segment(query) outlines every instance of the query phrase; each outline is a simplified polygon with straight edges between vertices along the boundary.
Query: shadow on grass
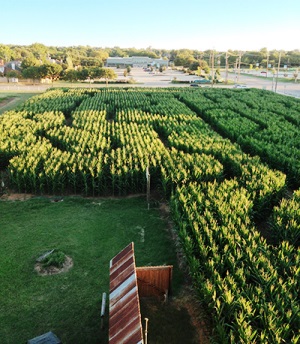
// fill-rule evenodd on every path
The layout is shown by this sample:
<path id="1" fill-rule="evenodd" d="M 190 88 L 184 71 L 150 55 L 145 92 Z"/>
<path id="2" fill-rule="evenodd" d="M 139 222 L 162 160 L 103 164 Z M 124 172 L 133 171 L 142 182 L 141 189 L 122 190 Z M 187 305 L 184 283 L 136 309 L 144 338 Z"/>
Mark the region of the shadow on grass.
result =
<path id="1" fill-rule="evenodd" d="M 197 331 L 192 321 L 188 310 L 184 305 L 180 305 L 176 300 L 170 299 L 166 304 L 154 298 L 141 298 L 140 302 L 143 330 L 145 330 L 145 318 L 149 318 L 148 327 L 148 344 L 163 344 L 167 343 L 178 344 L 186 343 L 184 344 L 201 344 L 208 343 L 207 338 L 200 338 L 199 333 L 204 330 L 198 329 Z"/>

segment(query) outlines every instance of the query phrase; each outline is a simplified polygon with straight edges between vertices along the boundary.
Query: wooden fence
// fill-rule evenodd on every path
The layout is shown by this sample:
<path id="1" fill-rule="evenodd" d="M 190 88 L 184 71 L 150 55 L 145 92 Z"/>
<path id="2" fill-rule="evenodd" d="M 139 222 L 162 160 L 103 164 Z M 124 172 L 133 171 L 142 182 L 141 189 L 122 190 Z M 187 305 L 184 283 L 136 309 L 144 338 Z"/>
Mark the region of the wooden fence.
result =
<path id="1" fill-rule="evenodd" d="M 154 267 L 136 267 L 137 280 L 138 284 L 138 291 L 140 297 L 148 297 L 155 296 L 164 300 L 167 300 L 168 296 L 171 292 L 171 283 L 173 270 L 173 266 L 158 266 Z"/>

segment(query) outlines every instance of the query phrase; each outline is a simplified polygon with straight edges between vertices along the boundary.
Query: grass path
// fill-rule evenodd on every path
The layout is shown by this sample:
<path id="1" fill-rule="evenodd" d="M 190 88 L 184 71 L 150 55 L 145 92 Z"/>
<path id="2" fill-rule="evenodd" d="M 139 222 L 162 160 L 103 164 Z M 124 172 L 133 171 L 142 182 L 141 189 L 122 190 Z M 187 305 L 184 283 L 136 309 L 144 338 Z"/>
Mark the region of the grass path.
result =
<path id="1" fill-rule="evenodd" d="M 0 115 L 6 111 L 8 111 L 13 109 L 19 105 L 25 102 L 26 100 L 35 95 L 39 93 L 0 93 Z"/>

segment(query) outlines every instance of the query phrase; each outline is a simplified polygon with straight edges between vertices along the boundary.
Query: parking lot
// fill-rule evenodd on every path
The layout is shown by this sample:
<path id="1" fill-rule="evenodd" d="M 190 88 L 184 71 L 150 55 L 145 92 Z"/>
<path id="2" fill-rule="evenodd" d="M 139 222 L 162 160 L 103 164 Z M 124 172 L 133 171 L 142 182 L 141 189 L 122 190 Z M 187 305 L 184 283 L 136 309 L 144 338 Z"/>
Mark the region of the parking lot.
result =
<path id="1" fill-rule="evenodd" d="M 145 71 L 141 68 L 132 68 L 130 74 L 125 78 L 123 74 L 124 69 L 115 69 L 119 79 L 129 79 L 132 78 L 137 83 L 132 86 L 149 87 L 190 87 L 190 82 L 200 78 L 193 75 L 188 75 L 176 70 L 168 69 L 162 73 L 159 72 L 153 73 Z M 275 78 L 268 78 L 264 79 L 253 76 L 240 75 L 238 79 L 234 73 L 229 73 L 228 78 L 232 83 L 229 85 L 220 84 L 212 86 L 215 87 L 222 87 L 233 88 L 236 83 L 242 84 L 248 87 L 253 87 L 261 89 L 265 89 L 271 91 L 275 91 Z M 279 82 L 277 84 L 277 93 L 288 95 L 300 98 L 300 84 L 291 82 Z M 184 83 L 171 83 L 174 78 L 178 81 L 184 81 L 189 82 L 188 84 Z M 221 72 L 221 77 L 225 80 L 225 72 Z M 200 85 L 203 87 L 212 87 L 211 85 Z"/>
<path id="2" fill-rule="evenodd" d="M 199 79 L 198 76 L 185 74 L 181 71 L 173 70 L 170 68 L 163 72 L 164 73 L 146 71 L 141 68 L 132 68 L 128 76 L 124 77 L 124 69 L 120 69 L 114 68 L 119 80 L 133 80 L 132 84 L 126 84 L 126 87 L 190 87 L 190 83 L 194 80 Z M 233 73 L 229 73 L 228 78 L 231 82 L 231 85 L 218 84 L 212 87 L 224 87 L 231 88 L 236 84 L 242 84 L 248 87 L 254 87 L 260 89 L 265 89 L 271 91 L 275 91 L 275 78 L 259 78 L 254 76 L 240 75 L 239 77 Z M 0 92 L 43 92 L 52 86 L 51 84 L 45 85 L 46 84 L 32 85 L 12 84 L 0 83 Z M 295 97 L 300 98 L 300 83 L 288 82 L 282 82 L 278 81 L 277 88 L 277 93 L 288 95 Z M 53 87 L 93 87 L 93 85 L 78 83 L 65 83 L 60 81 L 54 83 Z M 124 87 L 124 84 L 110 84 L 114 87 Z M 186 83 L 171 83 L 174 79 L 180 82 L 188 82 Z M 95 87 L 106 87 L 106 85 L 96 84 Z M 201 85 L 201 87 L 211 87 L 213 86 L 209 84 L 205 85 Z M 221 72 L 221 77 L 225 78 L 225 72 Z"/>

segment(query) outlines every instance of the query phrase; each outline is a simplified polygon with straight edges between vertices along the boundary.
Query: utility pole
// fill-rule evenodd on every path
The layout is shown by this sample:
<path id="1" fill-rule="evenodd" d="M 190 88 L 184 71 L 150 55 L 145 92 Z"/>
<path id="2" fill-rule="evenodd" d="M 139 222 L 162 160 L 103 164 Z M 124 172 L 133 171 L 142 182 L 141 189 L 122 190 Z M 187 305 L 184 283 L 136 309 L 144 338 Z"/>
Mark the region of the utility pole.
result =
<path id="1" fill-rule="evenodd" d="M 268 76 L 268 72 L 269 58 L 269 53 L 267 49 L 267 60 L 266 73 L 266 79 Z"/>
<path id="2" fill-rule="evenodd" d="M 279 53 L 279 57 L 277 71 L 275 86 L 275 93 L 277 93 L 277 86 L 279 71 L 280 67 L 281 55 L 281 50 Z"/>
<path id="3" fill-rule="evenodd" d="M 212 52 L 212 86 L 213 88 L 214 80 L 214 49 Z"/>
<path id="4" fill-rule="evenodd" d="M 236 79 L 238 78 L 237 75 L 238 71 L 237 70 L 238 66 L 237 68 L 238 64 L 238 58 L 236 58 L 235 63 L 235 81 L 236 85 L 238 80 Z"/>
<path id="5" fill-rule="evenodd" d="M 225 62 L 226 60 L 226 65 L 225 80 L 225 84 L 228 84 L 228 53 L 226 50 Z"/>
<path id="6" fill-rule="evenodd" d="M 238 65 L 238 81 L 239 83 L 240 73 L 241 61 L 242 53 L 243 52 L 239 51 L 239 55 L 238 62 L 239 60 Z"/>

